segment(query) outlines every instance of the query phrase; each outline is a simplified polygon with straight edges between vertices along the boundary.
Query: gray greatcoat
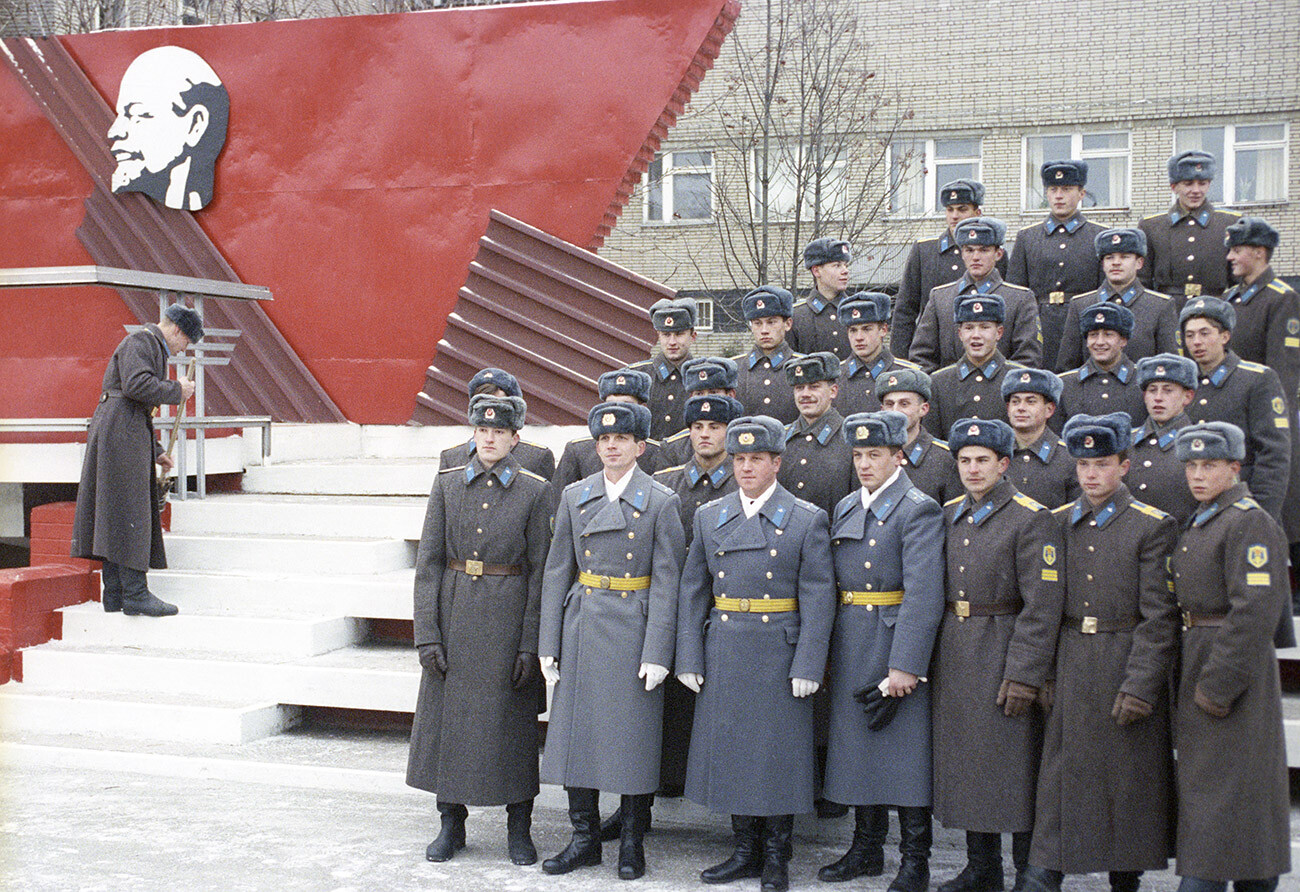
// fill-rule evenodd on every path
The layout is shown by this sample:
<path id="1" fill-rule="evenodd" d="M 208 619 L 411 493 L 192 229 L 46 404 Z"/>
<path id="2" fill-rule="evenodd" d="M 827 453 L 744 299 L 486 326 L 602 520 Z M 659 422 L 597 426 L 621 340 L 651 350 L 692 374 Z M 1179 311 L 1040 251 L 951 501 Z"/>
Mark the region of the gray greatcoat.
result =
<path id="1" fill-rule="evenodd" d="M 545 782 L 630 795 L 654 793 L 659 787 L 663 685 L 648 693 L 637 673 L 642 662 L 672 667 L 676 629 L 678 592 L 685 547 L 677 495 L 637 467 L 618 501 L 608 501 L 603 471 L 567 487 L 561 495 L 543 586 L 538 656 L 557 658 L 561 676 L 554 690 L 541 774 Z M 649 589 L 619 591 L 581 583 L 579 573 L 584 571 L 613 579 L 650 577 Z"/>
<path id="2" fill-rule="evenodd" d="M 845 417 L 854 413 L 879 411 L 882 405 L 876 394 L 877 383 L 889 372 L 901 369 L 918 369 L 915 364 L 894 356 L 887 347 L 883 347 L 870 366 L 854 354 L 841 362 L 837 396 L 834 400 L 834 407 Z"/>
<path id="3" fill-rule="evenodd" d="M 1135 315 L 1134 325 L 1124 352 L 1135 361 L 1161 353 L 1178 353 L 1180 340 L 1177 309 L 1172 299 L 1166 295 L 1146 289 L 1138 280 L 1119 293 L 1115 293 L 1108 283 L 1093 291 L 1078 295 L 1070 300 L 1055 370 L 1061 372 L 1077 368 L 1089 358 L 1084 335 L 1080 334 L 1079 316 L 1102 302 L 1118 303 L 1128 308 Z"/>
<path id="4" fill-rule="evenodd" d="M 1220 296 L 1232 282 L 1225 244 L 1227 228 L 1241 218 L 1237 212 L 1216 209 L 1211 202 L 1205 201 L 1196 212 L 1186 215 L 1176 203 L 1169 211 L 1149 216 L 1140 221 L 1139 228 L 1147 235 L 1148 249 L 1146 261 L 1138 275 L 1144 285 L 1173 298 L 1180 312 L 1187 299 L 1199 296 Z"/>
<path id="5" fill-rule="evenodd" d="M 845 360 L 852 356 L 847 334 L 847 327 L 838 317 L 837 306 L 838 298 L 834 301 L 829 300 L 814 286 L 807 296 L 794 304 L 792 315 L 792 327 L 785 338 L 796 353 L 831 352 L 841 360 Z"/>
<path id="6" fill-rule="evenodd" d="M 1192 423 L 1185 413 L 1180 413 L 1161 430 L 1150 417 L 1139 427 L 1134 427 L 1130 452 L 1130 469 L 1126 477 L 1127 484 L 1135 497 L 1174 516 L 1180 527 L 1189 519 L 1197 503 L 1188 486 L 1183 462 L 1178 461 L 1174 445 L 1179 431 Z"/>
<path id="7" fill-rule="evenodd" d="M 556 467 L 556 461 L 553 452 L 546 446 L 521 439 L 509 452 L 523 468 L 548 481 L 553 477 Z M 443 450 L 439 457 L 439 468 L 464 467 L 476 453 L 476 445 L 472 437 L 469 441 Z"/>
<path id="8" fill-rule="evenodd" d="M 125 337 L 115 350 L 104 373 L 100 398 L 90 424 L 77 498 L 71 545 L 71 556 L 104 560 L 141 571 L 167 567 L 159 517 L 157 494 L 154 478 L 154 458 L 163 451 L 155 438 L 151 412 L 160 404 L 179 405 L 182 392 L 179 382 L 167 379 L 166 365 L 169 351 L 160 329 L 153 323 Z"/>
<path id="9" fill-rule="evenodd" d="M 901 463 L 915 486 L 941 505 L 964 493 L 954 458 L 945 440 L 936 438 L 922 425 L 917 436 L 904 450 L 904 456 Z"/>
<path id="10" fill-rule="evenodd" d="M 1222 625 L 1184 628 L 1174 730 L 1178 748 L 1177 778 L 1178 812 L 1176 873 L 1216 881 L 1269 878 L 1290 871 L 1291 851 L 1287 760 L 1282 721 L 1279 670 L 1273 638 L 1282 610 L 1289 616 L 1286 541 L 1278 525 L 1253 501 L 1245 484 L 1237 484 L 1198 512 L 1180 539 L 1172 558 L 1173 581 L 1180 608 L 1195 614 L 1226 615 Z M 1227 718 L 1214 718 L 1194 704 L 1197 685 L 1214 702 L 1232 708 Z"/>
<path id="11" fill-rule="evenodd" d="M 650 397 L 647 405 L 651 412 L 651 438 L 661 441 L 682 428 L 684 419 L 684 404 L 691 394 L 686 390 L 681 370 L 682 366 L 693 358 L 689 351 L 675 364 L 658 351 L 653 358 L 632 364 L 628 367 L 646 373 L 651 377 Z M 653 474 L 658 467 L 649 467 L 643 463 L 642 468 Z"/>
<path id="12" fill-rule="evenodd" d="M 536 653 L 542 578 L 550 536 L 549 492 L 546 480 L 523 469 L 511 452 L 487 472 L 476 455 L 468 465 L 440 470 L 431 491 L 417 557 L 414 597 L 414 638 L 416 645 L 442 643 L 448 662 L 446 676 L 434 669 L 423 669 L 412 733 L 407 772 L 407 785 L 437 793 L 441 801 L 472 805 L 502 805 L 531 799 L 538 794 L 538 744 L 537 717 L 541 679 L 522 691 L 515 691 L 510 680 L 518 652 Z M 468 560 L 520 570 L 517 575 L 472 576 L 448 566 L 450 562 Z"/>
<path id="13" fill-rule="evenodd" d="M 705 678 L 697 703 L 687 774 L 686 797 L 718 813 L 765 816 L 812 812 L 817 791 L 814 758 L 813 698 L 794 698 L 790 678 L 823 681 L 835 606 L 827 513 L 793 496 L 779 485 L 753 518 L 745 518 L 738 491 L 705 505 L 696 512 L 694 536 L 683 576 L 675 673 L 699 673 Z M 797 612 L 761 613 L 717 609 L 713 598 L 798 598 Z"/>
<path id="14" fill-rule="evenodd" d="M 922 417 L 921 422 L 936 438 L 947 438 L 954 422 L 963 418 L 994 419 L 1008 421 L 1007 406 L 1001 395 L 1001 382 L 1009 370 L 1025 368 L 1018 363 L 1007 361 L 1000 351 L 995 351 L 982 367 L 973 366 L 963 355 L 958 362 L 933 372 L 931 408 L 928 414 Z"/>
<path id="15" fill-rule="evenodd" d="M 1004 478 L 977 504 L 967 495 L 945 506 L 948 613 L 944 614 L 934 660 L 933 688 L 934 815 L 947 826 L 976 832 L 1021 832 L 1031 830 L 1044 719 L 1036 707 L 1020 717 L 1007 717 L 995 701 L 1004 678 L 1040 689 L 1048 676 L 1061 616 L 1062 588 L 1059 578 L 1063 557 L 1059 528 L 1046 508 L 1017 492 Z M 1021 601 L 1019 613 L 961 618 L 952 611 L 958 599 L 976 605 Z"/>
<path id="16" fill-rule="evenodd" d="M 1179 532 L 1173 517 L 1134 499 L 1123 485 L 1110 500 L 1095 510 L 1085 496 L 1054 511 L 1065 538 L 1066 597 L 1056 659 L 1054 702 L 1047 719 L 1030 860 L 1034 865 L 1070 874 L 1110 871 L 1163 870 L 1172 852 L 1173 780 L 1169 693 L 1178 640 L 1178 608 L 1168 585 L 1167 561 Z M 1152 705 L 1154 714 L 1122 728 L 1111 715 L 1116 695 L 1123 691 Z M 1082 618 L 1095 616 L 1101 626 L 1093 633 L 1083 631 Z"/>
<path id="17" fill-rule="evenodd" d="M 960 255 L 960 247 L 954 240 L 950 231 L 945 231 L 942 237 L 916 241 L 909 252 L 894 304 L 890 333 L 891 348 L 900 356 L 908 356 L 918 319 L 935 287 L 960 279 L 964 271 L 964 265 Z M 1006 276 L 1008 269 L 1008 259 L 1005 253 L 995 266 L 1001 276 Z"/>
<path id="18" fill-rule="evenodd" d="M 1051 429 L 1045 431 L 1035 442 L 1024 448 L 1016 446 L 1006 477 L 1016 486 L 1017 490 L 1053 510 L 1080 494 L 1075 461 L 1069 454 L 1065 444 Z"/>
<path id="19" fill-rule="evenodd" d="M 811 424 L 802 417 L 785 427 L 786 445 L 778 478 L 781 484 L 798 498 L 810 502 L 830 514 L 841 499 L 858 485 L 852 462 L 852 451 L 841 435 L 844 417 L 833 407 Z"/>
<path id="20" fill-rule="evenodd" d="M 1069 418 L 1079 414 L 1102 415 L 1114 412 L 1126 412 L 1134 425 L 1144 422 L 1147 416 L 1143 393 L 1137 386 L 1135 363 L 1126 355 L 1122 354 L 1119 363 L 1110 371 L 1100 369 L 1090 356 L 1081 367 L 1061 374 L 1062 392 L 1055 412 L 1048 423 L 1057 433 L 1061 432 Z"/>
<path id="21" fill-rule="evenodd" d="M 941 571 L 945 536 L 942 510 L 937 503 L 914 486 L 902 471 L 877 497 L 869 513 L 863 509 L 860 488 L 838 504 L 831 534 L 837 587 L 840 592 L 904 591 L 901 606 L 856 605 L 839 602 L 832 637 L 830 730 L 823 798 L 842 804 L 928 807 L 932 801 L 930 685 L 924 682 L 901 701 L 894 719 L 880 731 L 870 731 L 861 705 L 853 699 L 856 691 L 878 685 L 892 667 L 922 677 L 930 676 L 930 659 L 944 608 L 944 589 Z"/>
<path id="22" fill-rule="evenodd" d="M 978 287 L 964 274 L 959 280 L 935 288 L 919 317 L 907 358 L 928 372 L 953 364 L 962 358 L 964 350 L 958 336 L 958 326 L 954 318 L 954 306 L 957 297 L 964 294 L 996 294 L 1003 299 L 1005 307 L 1004 333 L 999 342 L 999 351 L 1012 360 L 1030 367 L 1042 367 L 1042 337 L 1037 302 L 1031 290 L 1003 281 L 996 270 Z"/>
<path id="23" fill-rule="evenodd" d="M 788 342 L 784 342 L 769 356 L 756 346 L 750 352 L 731 358 L 737 363 L 738 373 L 734 396 L 745 406 L 748 413 L 755 415 L 768 415 L 785 424 L 793 423 L 799 416 L 797 405 L 783 368 L 785 363 L 797 354 Z"/>
<path id="24" fill-rule="evenodd" d="M 588 435 L 569 441 L 565 446 L 551 480 L 554 505 L 558 506 L 561 495 L 566 487 L 603 471 L 603 467 L 594 439 Z M 660 444 L 656 439 L 646 439 L 644 452 L 637 460 L 637 465 L 648 474 L 654 474 L 660 467 Z"/>

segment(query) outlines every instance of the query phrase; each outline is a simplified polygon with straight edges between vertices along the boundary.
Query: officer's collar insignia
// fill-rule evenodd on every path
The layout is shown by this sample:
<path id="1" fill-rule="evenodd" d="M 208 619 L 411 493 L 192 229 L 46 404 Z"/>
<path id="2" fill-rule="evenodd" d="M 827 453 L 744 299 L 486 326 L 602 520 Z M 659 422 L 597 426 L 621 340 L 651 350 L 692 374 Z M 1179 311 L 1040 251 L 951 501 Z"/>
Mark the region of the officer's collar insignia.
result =
<path id="1" fill-rule="evenodd" d="M 508 486 L 514 475 L 514 469 L 510 467 L 503 467 L 497 474 L 498 478 L 502 484 Z"/>
<path id="2" fill-rule="evenodd" d="M 1247 560 L 1250 565 L 1258 569 L 1264 566 L 1268 560 L 1268 552 L 1267 547 L 1261 544 L 1250 546 L 1247 553 Z"/>
<path id="3" fill-rule="evenodd" d="M 924 447 L 919 436 L 908 455 L 908 461 L 914 465 L 919 461 L 924 451 Z"/>
<path id="4" fill-rule="evenodd" d="M 602 417 L 601 422 L 602 426 L 608 427 L 615 425 L 615 417 L 613 413 L 605 413 Z"/>
<path id="5" fill-rule="evenodd" d="M 738 443 L 743 446 L 749 446 L 754 444 L 755 440 L 753 433 L 749 432 L 741 432 L 738 436 Z"/>
<path id="6" fill-rule="evenodd" d="M 1052 443 L 1048 440 L 1045 439 L 1039 447 L 1036 453 L 1040 460 L 1046 463 L 1052 448 Z"/>
<path id="7" fill-rule="evenodd" d="M 1104 528 L 1116 513 L 1117 507 L 1115 502 L 1111 500 L 1101 511 L 1096 514 L 1096 521 L 1099 528 Z"/>

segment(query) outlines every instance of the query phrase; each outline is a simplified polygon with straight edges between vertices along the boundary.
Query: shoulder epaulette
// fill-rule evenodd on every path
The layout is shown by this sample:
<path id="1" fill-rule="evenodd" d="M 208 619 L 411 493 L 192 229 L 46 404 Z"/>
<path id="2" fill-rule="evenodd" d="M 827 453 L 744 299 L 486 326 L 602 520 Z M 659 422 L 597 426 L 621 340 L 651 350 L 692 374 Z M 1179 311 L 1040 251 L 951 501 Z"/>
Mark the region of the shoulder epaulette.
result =
<path id="1" fill-rule="evenodd" d="M 1023 369 L 1027 368 L 1026 364 L 1010 359 L 1006 359 L 1006 369 Z"/>
<path id="2" fill-rule="evenodd" d="M 1283 294 L 1291 292 L 1294 290 L 1286 283 L 1276 279 L 1267 286 L 1271 289 Z"/>
<path id="3" fill-rule="evenodd" d="M 1250 361 L 1244 360 L 1240 360 L 1238 367 L 1256 373 L 1262 373 L 1267 371 L 1268 367 L 1264 365 Z"/>
<path id="4" fill-rule="evenodd" d="M 1169 514 L 1153 506 L 1137 500 L 1132 500 L 1129 505 L 1141 513 L 1162 520 L 1171 516 Z"/>
<path id="5" fill-rule="evenodd" d="M 652 364 L 652 360 L 646 359 L 628 365 L 627 368 L 636 369 L 642 366 L 648 366 Z"/>
<path id="6" fill-rule="evenodd" d="M 648 444 L 652 444 L 657 447 L 661 445 L 660 441 L 652 438 L 648 438 L 644 441 Z"/>
<path id="7" fill-rule="evenodd" d="M 1050 510 L 1053 515 L 1062 513 L 1071 509 L 1075 506 L 1075 501 L 1070 501 L 1065 504 Z"/>
<path id="8" fill-rule="evenodd" d="M 1028 288 L 1008 282 L 1007 283 L 1004 279 L 1003 286 L 1009 289 L 1014 293 L 1017 292 L 1021 292 L 1032 295 L 1033 291 Z"/>
<path id="9" fill-rule="evenodd" d="M 1152 290 L 1148 290 L 1144 293 L 1159 298 L 1163 300 L 1170 300 L 1172 299 L 1169 295 L 1156 291 Z"/>
<path id="10" fill-rule="evenodd" d="M 1216 208 L 1215 211 L 1229 216 L 1236 217 L 1240 217 L 1242 212 L 1232 211 L 1234 210 Z"/>
<path id="11" fill-rule="evenodd" d="M 937 446 L 947 451 L 951 451 L 950 447 L 946 440 L 935 439 L 932 441 L 933 445 Z"/>
<path id="12" fill-rule="evenodd" d="M 919 504 L 928 501 L 933 501 L 926 494 L 914 486 L 907 491 L 906 495 L 910 500 Z"/>
<path id="13" fill-rule="evenodd" d="M 1059 373 L 1058 377 L 1063 378 L 1062 379 L 1068 376 L 1077 376 L 1079 372 L 1078 368 L 1067 371 Z"/>
<path id="14" fill-rule="evenodd" d="M 672 495 L 676 492 L 661 482 L 652 478 L 651 479 L 651 484 L 664 494 Z"/>
<path id="15" fill-rule="evenodd" d="M 534 441 L 530 441 L 521 439 L 519 444 L 546 451 L 550 451 L 549 447 Z"/>
<path id="16" fill-rule="evenodd" d="M 920 368 L 919 364 L 910 361 L 906 359 L 895 357 L 895 360 L 899 365 L 910 369 L 919 370 Z"/>
<path id="17" fill-rule="evenodd" d="M 462 470 L 467 466 L 462 464 L 458 466 L 446 468 L 439 468 L 439 474 L 448 473 L 454 471 L 458 471 Z"/>
<path id="18" fill-rule="evenodd" d="M 584 436 L 580 436 L 570 441 L 570 443 L 578 443 L 586 441 L 590 441 L 595 439 L 589 435 Z"/>
<path id="19" fill-rule="evenodd" d="M 734 361 L 739 361 L 744 359 L 748 356 L 751 351 L 745 351 L 745 352 L 728 357 Z"/>
<path id="20" fill-rule="evenodd" d="M 807 304 L 809 298 L 805 297 L 800 299 L 793 303 L 792 308 L 796 308 Z"/>
<path id="21" fill-rule="evenodd" d="M 1047 510 L 1045 506 L 1028 496 L 1018 492 L 1013 497 L 1014 501 L 1026 508 L 1032 511 L 1036 511 Z"/>
<path id="22" fill-rule="evenodd" d="M 795 497 L 794 502 L 795 507 L 803 510 L 808 513 L 815 513 L 822 510 L 821 508 L 808 501 Z"/>
<path id="23" fill-rule="evenodd" d="M 1254 498 L 1248 496 L 1240 499 L 1233 503 L 1233 506 L 1241 510 L 1249 510 L 1253 508 L 1262 508 Z"/>
<path id="24" fill-rule="evenodd" d="M 685 464 L 661 469 L 655 472 L 652 476 L 657 477 L 684 469 Z"/>
<path id="25" fill-rule="evenodd" d="M 684 437 L 689 437 L 690 431 L 689 429 L 684 429 L 666 438 L 661 441 L 663 444 L 676 442 Z"/>
<path id="26" fill-rule="evenodd" d="M 520 466 L 519 470 L 522 475 L 526 476 L 548 485 L 550 481 L 538 474 Z"/>
<path id="27" fill-rule="evenodd" d="M 1167 217 L 1169 212 L 1165 210 L 1165 212 L 1156 213 L 1143 218 L 1142 222 L 1150 220 L 1154 220 L 1162 218 Z"/>
<path id="28" fill-rule="evenodd" d="M 966 497 L 963 494 L 962 496 L 958 496 L 944 503 L 944 507 L 952 506 L 956 504 Z"/>

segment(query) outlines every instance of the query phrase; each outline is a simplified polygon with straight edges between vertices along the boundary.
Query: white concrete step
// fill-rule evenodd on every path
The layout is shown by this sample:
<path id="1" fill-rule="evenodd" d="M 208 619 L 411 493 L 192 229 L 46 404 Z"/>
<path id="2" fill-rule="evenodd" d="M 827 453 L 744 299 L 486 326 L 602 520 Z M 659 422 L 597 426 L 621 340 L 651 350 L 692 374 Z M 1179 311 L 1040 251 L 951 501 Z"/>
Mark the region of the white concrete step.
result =
<path id="1" fill-rule="evenodd" d="M 418 540 L 421 534 L 428 494 L 418 497 L 281 495 L 241 493 L 237 494 L 214 494 L 202 500 L 192 499 L 172 503 L 171 533 L 198 535 L 206 534 L 345 537 L 352 536 Z"/>
<path id="2" fill-rule="evenodd" d="M 301 718 L 301 709 L 270 702 L 205 701 L 196 703 L 188 696 L 149 694 L 143 695 L 77 690 L 29 690 L 27 685 L 17 684 L 0 688 L 0 710 L 7 736 L 17 732 L 38 733 L 88 733 L 147 740 L 242 744 L 280 733 L 296 725 Z"/>
<path id="3" fill-rule="evenodd" d="M 159 618 L 125 616 L 121 613 L 105 613 L 97 602 L 62 609 L 62 639 L 66 644 L 149 648 L 192 649 L 211 652 L 292 657 L 312 656 L 356 644 L 364 638 L 367 630 L 365 620 L 344 616 L 241 615 L 206 614 L 189 608 L 178 616 Z"/>
<path id="4" fill-rule="evenodd" d="M 409 712 L 414 710 L 421 671 L 414 648 L 407 646 L 353 646 L 317 656 L 274 661 L 239 658 L 233 655 L 182 651 L 132 651 L 120 648 L 53 642 L 23 651 L 24 689 L 66 689 L 127 693 L 138 691 L 203 698 L 229 698 L 294 705 Z"/>
<path id="5" fill-rule="evenodd" d="M 375 574 L 414 566 L 415 543 L 402 540 L 331 537 L 306 537 L 255 535 L 204 536 L 183 534 L 168 534 L 165 538 L 169 566 L 176 569 L 237 571 L 248 570 L 262 571 L 292 569 L 326 575 L 337 574 Z"/>
<path id="6" fill-rule="evenodd" d="M 410 567 L 371 575 L 340 575 L 322 576 L 274 571 L 230 573 L 170 570 L 154 570 L 149 573 L 150 588 L 158 596 L 176 604 L 183 612 L 194 611 L 210 614 L 240 614 L 269 608 L 300 612 L 314 612 L 330 616 L 410 620 L 413 616 L 413 594 L 414 570 Z"/>
<path id="7" fill-rule="evenodd" d="M 437 471 L 436 454 L 432 457 L 394 459 L 390 458 L 361 458 L 290 462 L 248 468 L 243 477 L 242 488 L 244 492 L 331 495 L 388 495 L 427 496 Z"/>

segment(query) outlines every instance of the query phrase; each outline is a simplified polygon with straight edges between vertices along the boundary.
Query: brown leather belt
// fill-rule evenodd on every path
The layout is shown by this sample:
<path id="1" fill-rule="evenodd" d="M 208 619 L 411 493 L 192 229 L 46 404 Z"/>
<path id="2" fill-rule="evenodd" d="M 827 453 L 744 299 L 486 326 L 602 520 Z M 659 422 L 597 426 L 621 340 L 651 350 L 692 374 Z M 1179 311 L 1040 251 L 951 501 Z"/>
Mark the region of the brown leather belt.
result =
<path id="1" fill-rule="evenodd" d="M 982 603 L 974 603 L 963 600 L 947 602 L 946 606 L 949 612 L 955 614 L 961 620 L 975 616 L 990 616 L 1018 614 L 1024 605 L 1023 599 L 1018 598 L 1008 600 Z"/>
<path id="2" fill-rule="evenodd" d="M 1134 630 L 1139 622 L 1138 618 L 1103 619 L 1093 616 L 1072 616 L 1066 615 L 1063 620 L 1064 627 L 1087 634 L 1125 632 Z"/>
<path id="3" fill-rule="evenodd" d="M 480 561 L 462 561 L 455 560 L 447 562 L 447 566 L 451 569 L 473 577 L 484 576 L 516 576 L 521 575 L 522 569 L 519 565 L 511 565 L 507 566 L 486 564 Z"/>
<path id="4" fill-rule="evenodd" d="M 1197 614 L 1184 610 L 1181 611 L 1182 623 L 1184 630 L 1199 626 L 1210 627 L 1215 627 L 1222 626 L 1227 618 L 1227 614 Z"/>

